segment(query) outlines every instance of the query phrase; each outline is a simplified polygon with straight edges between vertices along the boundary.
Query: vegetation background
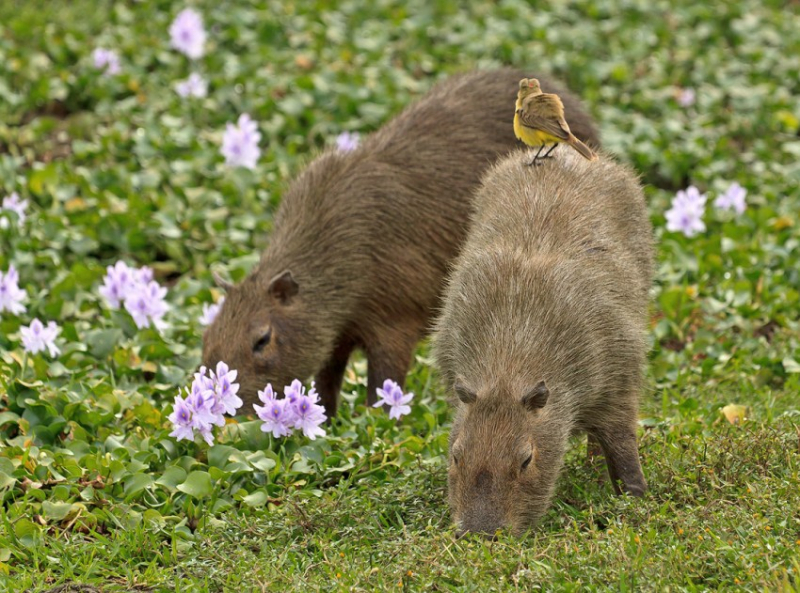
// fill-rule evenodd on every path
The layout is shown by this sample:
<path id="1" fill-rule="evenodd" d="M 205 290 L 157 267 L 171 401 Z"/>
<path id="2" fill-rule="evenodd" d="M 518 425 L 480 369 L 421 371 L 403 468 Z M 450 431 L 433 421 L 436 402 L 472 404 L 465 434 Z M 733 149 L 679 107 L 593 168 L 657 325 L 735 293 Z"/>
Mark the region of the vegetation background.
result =
<path id="1" fill-rule="evenodd" d="M 73 581 L 112 591 L 358 591 L 669 590 L 800 589 L 800 345 L 798 340 L 800 168 L 800 19 L 797 2 L 645 0 L 451 2 L 438 0 L 215 2 L 31 0 L 0 2 L 0 199 L 14 190 L 31 202 L 26 225 L 0 231 L 0 271 L 14 263 L 30 296 L 26 315 L 0 317 L 0 589 L 38 591 Z M 273 213 L 285 186 L 316 152 L 343 131 L 370 132 L 451 72 L 509 64 L 558 77 L 581 96 L 599 123 L 605 148 L 642 172 L 660 250 L 652 310 L 650 384 L 642 404 L 641 455 L 651 490 L 643 500 L 613 497 L 600 468 L 586 464 L 585 443 L 576 440 L 553 505 L 543 524 L 525 539 L 455 539 L 445 503 L 448 409 L 422 344 L 406 386 L 416 394 L 412 413 L 397 423 L 365 405 L 365 362 L 357 358 L 347 372 L 343 408 L 326 438 L 270 440 L 250 418 L 228 426 L 216 445 L 177 443 L 167 436 L 169 404 L 200 361 L 200 307 L 220 297 L 209 270 L 225 270 L 236 280 L 243 278 L 267 243 Z M 137 331 L 125 312 L 108 312 L 97 291 L 106 267 L 118 260 L 152 267 L 168 291 L 170 329 Z M 693 184 L 714 198 L 735 181 L 747 188 L 748 209 L 740 216 L 708 207 L 706 232 L 692 238 L 664 231 L 664 213 L 676 191 Z M 263 154 L 255 171 L 226 168 L 218 150 L 225 125 L 246 111 L 260 124 Z M 193 63 L 169 47 L 168 25 L 186 5 L 201 11 L 209 36 L 204 57 Z M 62 325 L 60 357 L 23 356 L 18 330 L 36 316 Z M 173 88 L 193 70 L 210 81 L 208 98 L 185 100 Z M 96 47 L 115 49 L 121 56 L 121 74 L 103 77 L 89 57 Z M 746 406 L 746 421 L 732 425 L 720 411 L 727 404 Z"/>

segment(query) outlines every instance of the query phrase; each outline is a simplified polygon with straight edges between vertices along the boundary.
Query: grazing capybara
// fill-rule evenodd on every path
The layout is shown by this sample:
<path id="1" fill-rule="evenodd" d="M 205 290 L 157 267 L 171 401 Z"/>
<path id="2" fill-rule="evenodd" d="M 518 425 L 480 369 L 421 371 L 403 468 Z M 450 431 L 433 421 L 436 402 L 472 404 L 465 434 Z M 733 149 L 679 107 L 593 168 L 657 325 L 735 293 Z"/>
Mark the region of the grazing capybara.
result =
<path id="1" fill-rule="evenodd" d="M 526 72 L 505 69 L 455 76 L 443 82 L 372 135 L 352 152 L 328 150 L 313 161 L 287 189 L 274 220 L 274 231 L 255 271 L 240 284 L 229 289 L 222 309 L 204 335 L 203 364 L 212 368 L 220 359 L 239 371 L 240 395 L 248 407 L 268 381 L 278 388 L 297 378 L 316 377 L 316 387 L 329 417 L 334 414 L 348 357 L 356 347 L 364 350 L 368 360 L 368 403 L 376 401 L 376 390 L 388 377 L 402 385 L 417 341 L 426 333 L 438 304 L 448 266 L 459 250 L 468 226 L 472 195 L 487 167 L 517 146 L 512 126 L 518 82 Z M 590 144 L 599 144 L 594 126 L 575 98 L 557 85 L 542 80 L 542 86 L 562 96 L 573 133 Z"/>
<path id="2" fill-rule="evenodd" d="M 517 534 L 534 525 L 548 508 L 571 432 L 586 431 L 601 443 L 615 490 L 641 496 L 647 488 L 639 462 L 636 437 L 638 400 L 643 387 L 648 296 L 653 270 L 653 239 L 642 190 L 635 174 L 604 156 L 590 162 L 570 150 L 558 150 L 539 167 L 528 167 L 529 154 L 519 150 L 488 171 L 476 196 L 472 227 L 445 289 L 443 309 L 434 333 L 434 357 L 447 385 L 454 393 L 455 417 L 450 439 L 449 500 L 455 523 L 463 531 L 490 533 L 505 526 Z"/>

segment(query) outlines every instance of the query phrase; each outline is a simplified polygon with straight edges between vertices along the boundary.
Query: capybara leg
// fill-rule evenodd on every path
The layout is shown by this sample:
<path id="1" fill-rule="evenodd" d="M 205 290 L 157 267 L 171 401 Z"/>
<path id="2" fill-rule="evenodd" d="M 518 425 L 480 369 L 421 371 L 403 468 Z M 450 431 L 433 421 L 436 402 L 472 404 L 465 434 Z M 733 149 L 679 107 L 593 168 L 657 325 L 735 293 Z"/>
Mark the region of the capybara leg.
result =
<path id="1" fill-rule="evenodd" d="M 402 338 L 404 339 L 394 339 L 366 347 L 368 362 L 367 403 L 371 406 L 377 401 L 378 397 L 376 390 L 382 386 L 387 378 L 396 382 L 402 388 L 404 384 L 406 374 L 410 366 L 411 360 L 417 339 Z"/>
<path id="2" fill-rule="evenodd" d="M 339 345 L 335 348 L 331 356 L 315 377 L 316 388 L 327 416 L 329 420 L 335 416 L 338 405 L 338 399 L 344 374 L 353 346 L 352 342 L 347 342 Z"/>
<path id="3" fill-rule="evenodd" d="M 603 429 L 595 433 L 602 446 L 606 459 L 610 479 L 617 495 L 625 492 L 634 496 L 642 496 L 648 488 L 642 472 L 639 459 L 637 442 L 634 429 L 628 426 L 623 426 L 616 429 Z"/>

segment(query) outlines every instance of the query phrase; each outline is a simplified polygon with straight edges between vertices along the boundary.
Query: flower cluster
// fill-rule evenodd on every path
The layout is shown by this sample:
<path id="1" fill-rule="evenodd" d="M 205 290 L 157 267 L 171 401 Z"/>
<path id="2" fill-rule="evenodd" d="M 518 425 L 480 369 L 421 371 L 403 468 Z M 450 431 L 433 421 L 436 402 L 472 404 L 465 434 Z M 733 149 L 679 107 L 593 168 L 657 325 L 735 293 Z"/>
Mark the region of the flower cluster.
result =
<path id="1" fill-rule="evenodd" d="M 185 389 L 186 394 L 183 398 L 180 390 L 174 401 L 173 411 L 169 418 L 174 427 L 170 435 L 180 440 L 194 440 L 196 430 L 210 446 L 213 442 L 213 426 L 225 426 L 224 414 L 235 415 L 236 411 L 243 403 L 238 394 L 239 384 L 235 382 L 238 371 L 229 369 L 228 364 L 219 361 L 214 372 L 202 366 L 195 375 L 191 387 Z"/>
<path id="2" fill-rule="evenodd" d="M 29 353 L 34 354 L 48 350 L 50 356 L 55 357 L 60 353 L 60 349 L 55 345 L 55 341 L 61 330 L 54 321 L 49 321 L 46 327 L 37 317 L 29 326 L 19 328 L 24 349 Z"/>
<path id="3" fill-rule="evenodd" d="M 171 46 L 193 60 L 202 57 L 204 53 L 204 46 L 206 39 L 206 34 L 201 15 L 193 9 L 188 8 L 181 11 L 176 17 L 169 29 L 169 33 L 171 38 Z"/>
<path id="4" fill-rule="evenodd" d="M 239 117 L 237 125 L 228 122 L 223 138 L 223 142 L 221 151 L 226 160 L 226 165 L 234 167 L 245 167 L 253 170 L 260 155 L 260 150 L 258 146 L 261 136 L 257 129 L 257 125 L 248 114 L 243 114 Z"/>
<path id="5" fill-rule="evenodd" d="M 95 68 L 103 71 L 105 75 L 115 75 L 120 73 L 121 69 L 119 56 L 115 51 L 99 47 L 92 52 L 92 57 Z"/>
<path id="6" fill-rule="evenodd" d="M 295 379 L 290 385 L 284 388 L 284 398 L 278 400 L 270 383 L 263 390 L 258 392 L 259 399 L 265 404 L 264 406 L 254 405 L 257 415 L 263 422 L 261 430 L 265 432 L 271 432 L 275 438 L 291 435 L 295 429 L 302 431 L 304 435 L 313 440 L 318 436 L 324 436 L 325 432 L 320 426 L 326 419 L 324 408 L 318 404 L 319 398 L 313 383 L 307 394 L 305 388 L 299 380 Z"/>
<path id="7" fill-rule="evenodd" d="M 389 414 L 390 418 L 399 419 L 404 415 L 409 414 L 411 410 L 409 404 L 415 395 L 411 392 L 404 394 L 398 384 L 387 378 L 384 382 L 383 387 L 376 390 L 380 399 L 372 407 L 379 407 L 385 405 L 390 407 Z"/>
<path id="8" fill-rule="evenodd" d="M 667 221 L 667 230 L 675 232 L 680 231 L 689 238 L 700 232 L 707 230 L 702 218 L 705 211 L 706 195 L 700 193 L 696 187 L 690 186 L 686 191 L 678 191 L 672 202 L 672 208 L 665 213 Z"/>
<path id="9" fill-rule="evenodd" d="M 732 209 L 738 214 L 742 214 L 746 208 L 745 198 L 748 192 L 739 184 L 735 182 L 729 186 L 726 192 L 718 196 L 714 202 L 714 206 L 723 210 L 728 210 Z"/>
<path id="10" fill-rule="evenodd" d="M 202 314 L 199 320 L 200 324 L 206 326 L 211 325 L 218 314 L 226 298 L 222 297 L 216 304 L 203 304 Z"/>
<path id="11" fill-rule="evenodd" d="M 666 227 L 668 231 L 681 232 L 687 237 L 691 237 L 706 230 L 706 226 L 702 219 L 705 212 L 707 198 L 706 194 L 701 194 L 696 187 L 690 186 L 684 191 L 678 191 L 671 204 L 671 208 L 665 212 L 667 223 Z M 726 192 L 718 196 L 714 201 L 714 206 L 723 210 L 733 209 L 738 214 L 742 214 L 746 208 L 745 199 L 747 191 L 737 183 L 732 183 Z"/>
<path id="12" fill-rule="evenodd" d="M 13 192 L 4 198 L 0 207 L 0 229 L 5 229 L 9 227 L 9 218 L 3 215 L 4 212 L 14 212 L 17 217 L 17 223 L 19 227 L 22 227 L 26 219 L 26 209 L 28 204 L 28 200 L 20 200 L 19 195 L 15 192 Z"/>
<path id="13" fill-rule="evenodd" d="M 25 290 L 19 288 L 18 282 L 19 278 L 18 273 L 12 263 L 6 273 L 0 272 L 0 313 L 7 311 L 14 315 L 18 315 L 26 311 L 26 309 L 22 302 L 27 296 Z"/>
<path id="14" fill-rule="evenodd" d="M 190 97 L 203 98 L 207 96 L 208 84 L 198 73 L 192 73 L 186 80 L 177 82 L 175 85 L 176 92 L 182 97 L 186 98 Z"/>
<path id="15" fill-rule="evenodd" d="M 357 149 L 360 144 L 360 135 L 356 132 L 343 132 L 336 137 L 336 145 L 339 151 L 344 152 L 351 152 Z"/>
<path id="16" fill-rule="evenodd" d="M 106 301 L 111 309 L 118 309 L 122 303 L 131 316 L 139 329 L 149 327 L 151 323 L 157 328 L 162 329 L 164 325 L 163 318 L 169 308 L 164 300 L 167 290 L 154 281 L 152 269 L 145 267 L 140 269 L 130 268 L 124 261 L 119 261 L 113 266 L 108 266 L 104 282 L 99 291 Z"/>
<path id="17" fill-rule="evenodd" d="M 694 89 L 690 88 L 684 88 L 679 91 L 677 96 L 677 100 L 680 106 L 686 108 L 691 106 L 695 104 L 696 98 L 696 94 Z"/>

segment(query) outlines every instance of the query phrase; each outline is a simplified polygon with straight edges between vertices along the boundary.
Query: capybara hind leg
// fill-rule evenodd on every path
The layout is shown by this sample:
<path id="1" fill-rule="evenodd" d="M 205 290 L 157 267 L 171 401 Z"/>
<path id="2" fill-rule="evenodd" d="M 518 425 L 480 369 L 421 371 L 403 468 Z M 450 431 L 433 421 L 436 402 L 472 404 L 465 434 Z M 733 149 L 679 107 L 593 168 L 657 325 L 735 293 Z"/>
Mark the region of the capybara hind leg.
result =
<path id="1" fill-rule="evenodd" d="M 377 389 L 383 386 L 386 379 L 391 379 L 403 387 L 406 374 L 409 368 L 416 342 L 416 338 L 404 338 L 400 339 L 388 340 L 372 346 L 367 345 L 368 371 L 367 394 L 367 403 L 371 406 L 378 400 Z"/>
<path id="2" fill-rule="evenodd" d="M 329 421 L 336 415 L 340 390 L 349 357 L 354 347 L 353 343 L 348 341 L 340 344 L 335 348 L 331 356 L 317 374 L 315 378 L 316 388 Z"/>
<path id="3" fill-rule="evenodd" d="M 648 488 L 642 472 L 639 459 L 637 442 L 635 432 L 633 428 L 626 426 L 615 429 L 604 429 L 595 433 L 602 446 L 606 459 L 610 479 L 617 494 L 627 493 L 634 496 L 642 496 Z"/>

